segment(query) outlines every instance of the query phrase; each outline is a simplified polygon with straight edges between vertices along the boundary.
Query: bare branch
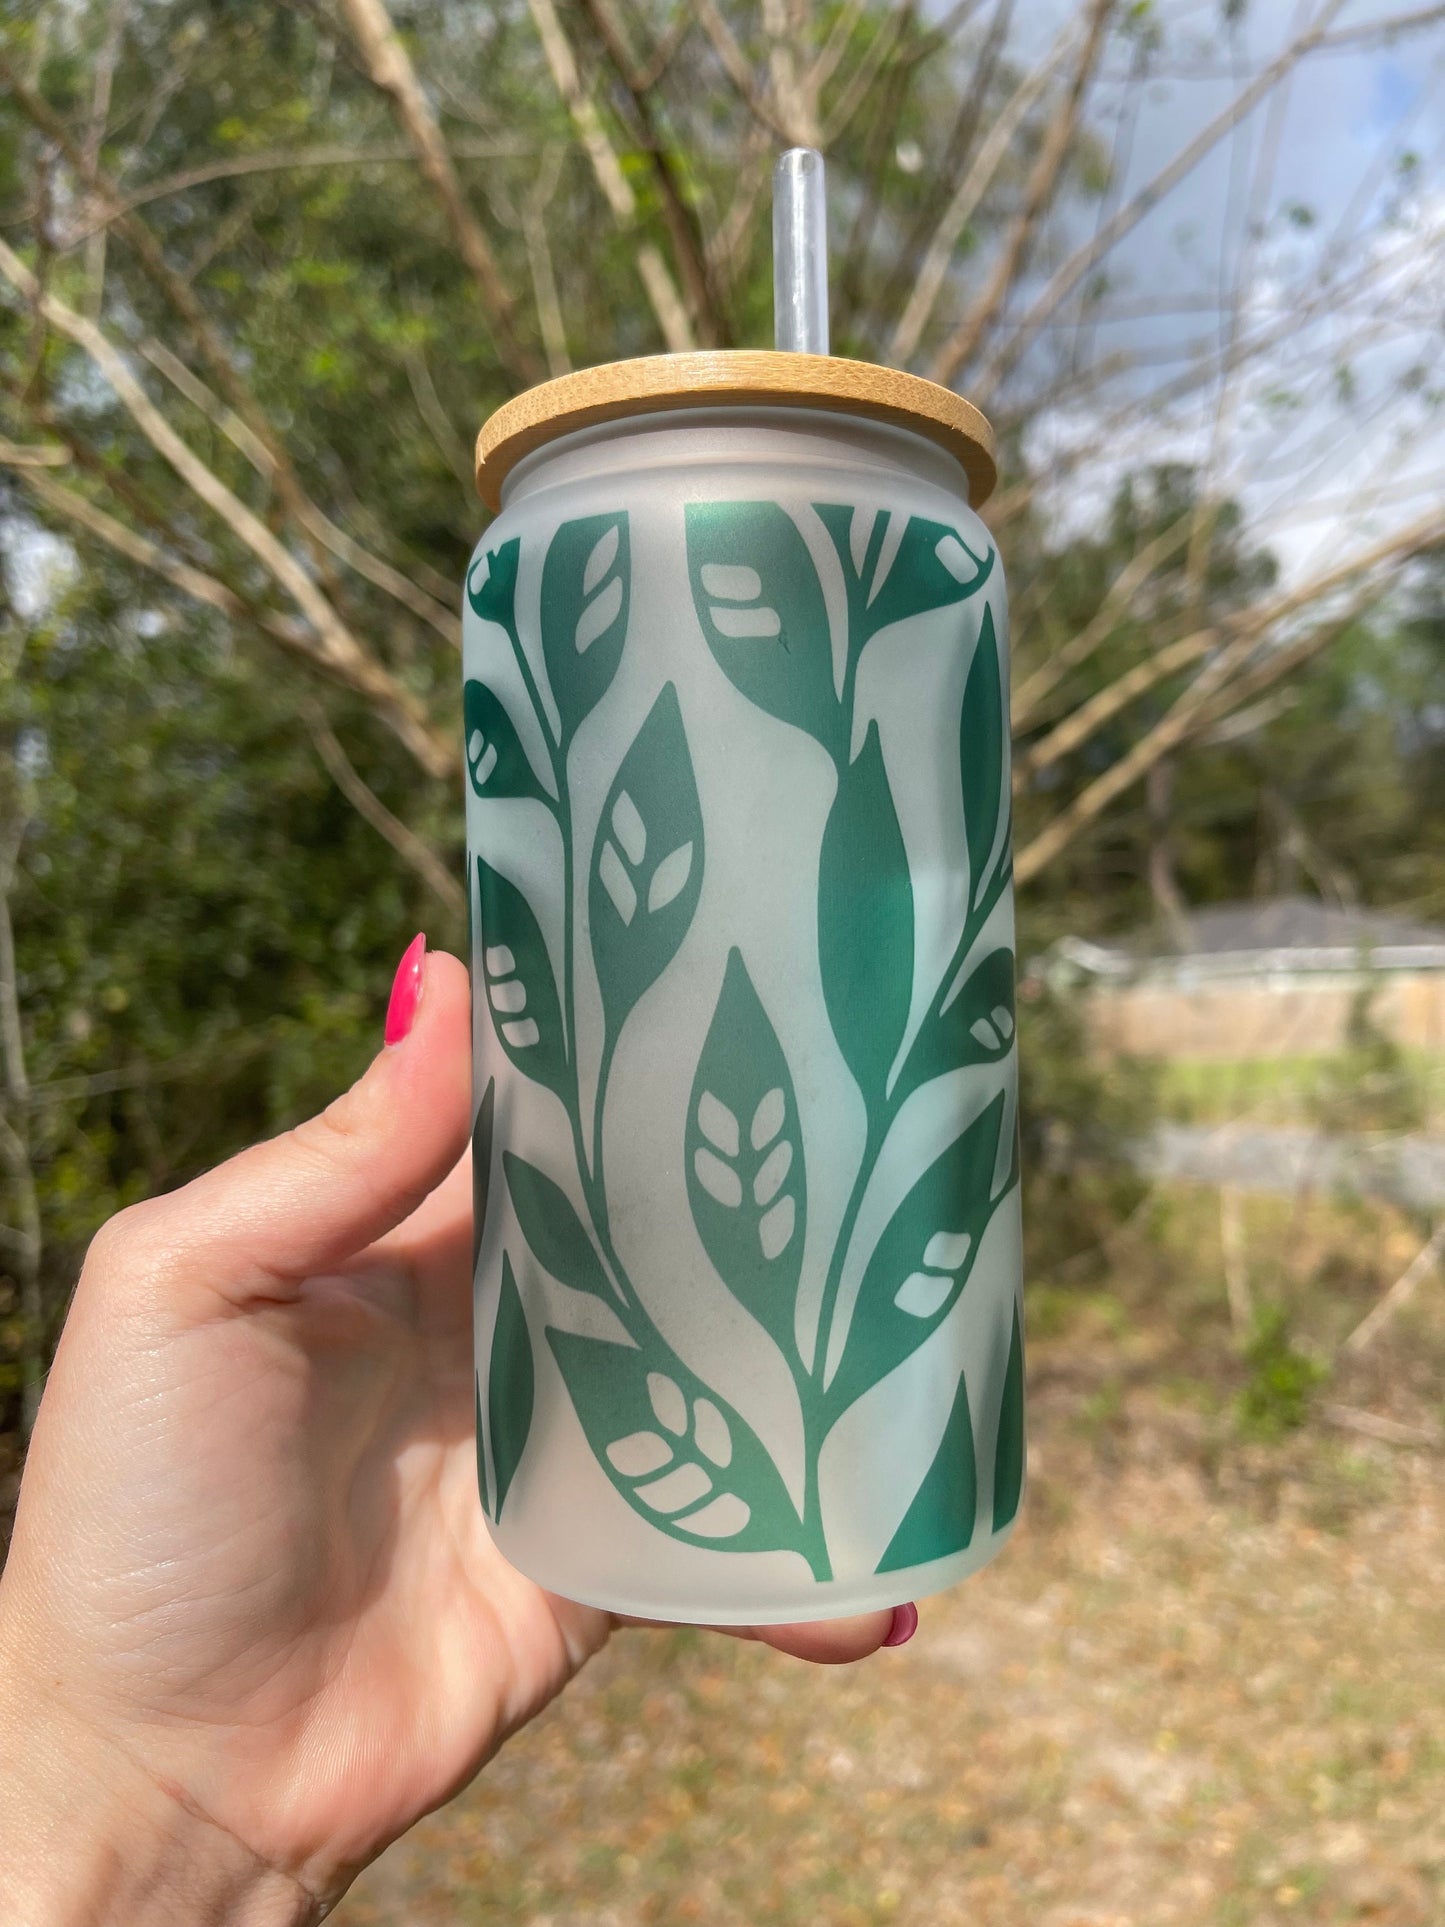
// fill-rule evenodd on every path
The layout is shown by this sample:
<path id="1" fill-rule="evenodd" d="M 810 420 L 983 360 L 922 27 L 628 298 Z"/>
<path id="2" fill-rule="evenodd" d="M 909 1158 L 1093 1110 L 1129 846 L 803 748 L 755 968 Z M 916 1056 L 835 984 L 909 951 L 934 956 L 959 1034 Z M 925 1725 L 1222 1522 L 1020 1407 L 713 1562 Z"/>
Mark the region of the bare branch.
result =
<path id="1" fill-rule="evenodd" d="M 460 619 L 404 574 L 354 540 L 311 501 L 304 498 L 298 506 L 298 519 L 304 528 L 332 554 L 428 624 L 452 646 L 460 649 Z M 276 465 L 267 446 L 162 343 L 152 338 L 140 344 L 140 352 L 248 458 L 259 473 L 273 478 Z"/>
<path id="2" fill-rule="evenodd" d="M 379 714 L 430 775 L 448 775 L 456 763 L 452 748 L 436 732 L 417 701 L 358 641 L 293 554 L 183 441 L 151 401 L 109 338 L 95 325 L 40 288 L 33 274 L 5 243 L 0 240 L 0 273 L 54 328 L 90 356 L 144 436 L 202 502 L 215 512 L 295 602 L 316 634 L 320 656 L 336 676 L 372 700 Z"/>
<path id="3" fill-rule="evenodd" d="M 46 505 L 133 562 L 152 571 L 195 600 L 211 606 L 232 619 L 253 624 L 292 653 L 302 657 L 310 666 L 331 673 L 309 630 L 301 623 L 252 606 L 227 584 L 184 561 L 171 556 L 156 543 L 118 521 L 84 497 L 45 476 L 27 472 L 20 476 L 26 487 Z"/>
<path id="4" fill-rule="evenodd" d="M 1161 563 L 1185 545 L 1190 533 L 1190 518 L 1184 515 L 1137 552 L 1115 580 L 1100 607 L 1088 624 L 1027 678 L 1014 693 L 1012 701 L 1012 724 L 1015 731 L 1027 726 L 1028 719 L 1063 676 L 1086 660 L 1112 631 L 1119 617 Z"/>
<path id="5" fill-rule="evenodd" d="M 407 342 L 402 348 L 402 360 L 418 411 L 436 446 L 459 481 L 467 488 L 474 486 L 474 467 L 466 447 L 447 414 L 434 385 L 423 349 L 419 343 Z"/>
<path id="6" fill-rule="evenodd" d="M 696 220 L 682 193 L 672 153 L 659 128 L 649 91 L 638 79 L 619 22 L 609 0 L 579 0 L 606 53 L 627 102 L 639 144 L 647 156 L 659 193 L 664 217 L 694 323 L 703 346 L 727 345 L 729 334 L 717 300 Z"/>
<path id="7" fill-rule="evenodd" d="M 541 379 L 544 373 L 534 351 L 518 336 L 514 301 L 498 266 L 492 247 L 466 198 L 442 133 L 404 46 L 393 26 L 383 0 L 340 0 L 374 84 L 390 97 L 423 171 L 440 201 L 459 253 L 477 287 L 500 358 L 513 379 L 527 386 Z"/>
<path id="8" fill-rule="evenodd" d="M 839 10 L 825 42 L 806 77 L 807 90 L 815 101 L 819 100 L 851 43 L 854 34 L 866 10 L 867 0 L 846 0 Z"/>
<path id="9" fill-rule="evenodd" d="M 763 30 L 768 43 L 768 61 L 771 95 L 776 115 L 788 131 L 789 144 L 816 147 L 823 144 L 818 117 L 818 95 L 810 88 L 810 77 L 803 69 L 803 48 L 794 6 L 787 0 L 762 0 L 761 11 Z"/>
<path id="10" fill-rule="evenodd" d="M 914 24 L 916 8 L 912 0 L 905 1 L 891 10 L 833 109 L 821 136 L 822 144 L 829 148 L 841 138 L 867 100 L 880 74 L 893 59 L 903 38 Z M 812 111 L 816 122 L 817 105 L 815 100 Z"/>
<path id="11" fill-rule="evenodd" d="M 923 200 L 910 226 L 898 237 L 894 260 L 876 300 L 879 315 L 896 315 L 919 271 L 919 264 L 975 149 L 983 112 L 1009 32 L 1015 0 L 997 0 L 980 48 L 971 63 L 970 82 L 960 101 L 944 151 L 936 168 L 930 170 Z M 974 10 L 971 6 L 955 9 L 954 19 Z"/>
<path id="12" fill-rule="evenodd" d="M 1153 764 L 1201 727 L 1216 722 L 1222 713 L 1221 692 L 1248 660 L 1261 637 L 1285 615 L 1318 600 L 1352 576 L 1377 570 L 1382 563 L 1395 563 L 1445 541 L 1445 512 L 1436 511 L 1239 622 L 1234 635 L 1158 722 L 1107 770 L 1083 789 L 1019 854 L 1014 871 L 1019 884 L 1031 880 L 1116 798 L 1141 778 Z M 1265 682 L 1286 671 L 1280 659 L 1291 655 L 1294 662 L 1326 645 L 1381 593 L 1381 583 L 1372 576 L 1321 629 L 1261 667 L 1265 673 L 1233 682 L 1228 703 L 1256 695 Z M 1209 630 L 1197 656 L 1220 638 L 1219 630 Z M 1184 641 L 1199 644 L 1199 636 Z"/>
<path id="13" fill-rule="evenodd" d="M 797 144 L 789 127 L 780 120 L 727 22 L 714 0 L 694 0 L 694 10 L 725 72 L 751 114 L 767 133 L 789 145 Z"/>
<path id="14" fill-rule="evenodd" d="M 217 181 L 314 168 L 342 167 L 355 169 L 384 165 L 418 165 L 417 152 L 409 143 L 362 146 L 341 144 L 292 149 L 280 149 L 236 156 L 168 175 L 133 190 L 118 201 L 114 211 L 103 210 L 71 231 L 80 240 L 113 221 L 119 213 L 130 213 L 156 201 L 174 197 Z M 536 151 L 531 145 L 503 139 L 487 140 L 463 138 L 448 143 L 453 160 L 489 160 L 503 158 L 524 158 Z"/>
<path id="15" fill-rule="evenodd" d="M 1341 1347 L 1342 1354 L 1357 1357 L 1408 1302 L 1445 1252 L 1445 1221 L 1441 1222 L 1417 1252 L 1409 1264 L 1361 1322 L 1347 1336 Z"/>
<path id="16" fill-rule="evenodd" d="M 27 118 L 60 149 L 73 169 L 112 219 L 117 231 L 134 251 L 148 278 L 184 322 L 223 397 L 269 453 L 274 466 L 275 484 L 287 511 L 303 530 L 308 500 L 285 447 L 244 382 L 190 285 L 171 269 L 153 235 L 143 222 L 123 209 L 117 187 L 79 148 L 61 119 L 38 94 L 21 79 L 0 48 L 0 72 Z M 325 547 L 315 547 L 313 553 L 328 590 L 334 587 Z"/>
<path id="17" fill-rule="evenodd" d="M 93 74 L 91 112 L 85 152 L 91 171 L 96 169 L 109 115 L 114 76 L 119 56 L 130 0 L 112 0 L 105 37 Z M 88 311 L 92 319 L 98 319 L 102 310 L 106 257 L 107 230 L 102 225 L 88 237 L 85 262 Z"/>
<path id="18" fill-rule="evenodd" d="M 629 233 L 637 224 L 636 197 L 623 172 L 594 103 L 585 90 L 575 57 L 552 0 L 527 0 L 551 75 L 619 230 Z M 658 249 L 648 242 L 637 248 L 636 267 L 670 352 L 684 352 L 697 346 L 684 304 Z"/>
<path id="19" fill-rule="evenodd" d="M 916 350 L 944 285 L 957 243 L 993 179 L 1023 119 L 1042 92 L 1069 45 L 1072 30 L 1067 26 L 1037 66 L 1025 77 L 997 117 L 940 220 L 923 255 L 914 286 L 887 347 L 885 359 L 896 365 L 906 364 Z"/>
<path id="20" fill-rule="evenodd" d="M 1059 267 L 972 387 L 974 399 L 984 407 L 1042 327 L 1083 277 L 1187 175 L 1275 85 L 1319 45 L 1329 22 L 1341 8 L 1345 0 L 1327 0 L 1314 25 L 1298 36 L 1139 192 Z"/>
<path id="21" fill-rule="evenodd" d="M 523 220 L 535 298 L 550 374 L 557 377 L 570 371 L 571 365 L 551 249 L 546 229 L 545 212 L 556 187 L 560 169 L 560 150 L 555 156 L 550 170 L 545 168 L 527 200 Z"/>
<path id="22" fill-rule="evenodd" d="M 1074 142 L 1083 102 L 1103 50 L 1104 40 L 1114 0 L 1093 0 L 1083 44 L 1066 96 L 1050 126 L 1025 187 L 1023 201 L 999 249 L 983 290 L 935 356 L 930 372 L 933 379 L 947 384 L 971 356 L 996 318 L 1023 271 L 1044 214 L 1057 189 L 1063 165 Z"/>
<path id="23" fill-rule="evenodd" d="M 467 909 L 466 896 L 458 880 L 419 836 L 388 810 L 355 769 L 331 727 L 321 703 L 312 696 L 303 702 L 303 715 L 319 757 L 338 788 L 367 823 L 381 835 L 456 917 L 464 917 Z"/>
<path id="24" fill-rule="evenodd" d="M 23 445 L 0 439 L 0 465 L 16 468 L 51 468 L 68 466 L 71 459 L 69 452 L 64 448 L 45 444 Z"/>

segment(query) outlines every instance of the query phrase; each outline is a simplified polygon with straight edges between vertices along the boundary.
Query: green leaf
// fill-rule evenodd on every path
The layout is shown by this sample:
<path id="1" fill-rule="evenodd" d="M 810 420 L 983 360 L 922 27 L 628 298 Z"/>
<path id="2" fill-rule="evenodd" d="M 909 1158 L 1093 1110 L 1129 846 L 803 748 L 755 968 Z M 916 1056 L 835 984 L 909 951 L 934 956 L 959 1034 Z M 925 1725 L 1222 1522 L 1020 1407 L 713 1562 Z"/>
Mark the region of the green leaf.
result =
<path id="1" fill-rule="evenodd" d="M 1013 1307 L 1010 1347 L 1006 1371 L 995 1453 L 993 1527 L 996 1532 L 1009 1524 L 1017 1512 L 1022 1492 L 1025 1456 L 1023 1345 L 1018 1306 Z"/>
<path id="2" fill-rule="evenodd" d="M 478 679 L 467 679 L 464 692 L 464 749 L 469 778 L 475 794 L 485 798 L 534 798 L 552 808 L 554 803 L 537 779 L 510 716 L 495 692 Z"/>
<path id="3" fill-rule="evenodd" d="M 822 835 L 819 883 L 819 953 L 823 989 L 830 1022 L 841 1050 L 871 1110 L 882 1099 L 889 1071 L 906 1027 L 914 972 L 914 899 L 906 854 L 886 774 L 875 721 L 856 761 L 840 770 L 838 790 Z"/>
<path id="4" fill-rule="evenodd" d="M 699 1236 L 720 1276 L 740 1302 L 772 1333 L 790 1359 L 796 1357 L 794 1310 L 805 1235 L 806 1189 L 802 1140 L 792 1079 L 779 1042 L 737 949 L 733 949 L 694 1079 L 685 1136 L 685 1159 L 689 1201 Z"/>
<path id="5" fill-rule="evenodd" d="M 898 1206 L 866 1265 L 840 1362 L 827 1390 L 832 1406 L 839 1411 L 901 1363 L 938 1327 L 964 1289 L 998 1200 L 990 1195 L 1006 1105 L 1001 1092 L 921 1175 Z"/>
<path id="6" fill-rule="evenodd" d="M 775 1465 L 749 1426 L 658 1340 L 645 1350 L 548 1328 L 547 1337 L 592 1450 L 614 1485 L 636 1511 L 672 1538 L 732 1551 L 762 1551 L 799 1548 L 801 1522 Z"/>
<path id="7" fill-rule="evenodd" d="M 629 518 L 623 511 L 565 521 L 551 538 L 543 566 L 540 607 L 543 652 L 565 744 L 606 693 L 619 665 L 627 631 L 631 584 Z"/>
<path id="8" fill-rule="evenodd" d="M 977 1503 L 977 1476 L 972 1423 L 965 1378 L 961 1375 L 939 1448 L 923 1480 L 876 1570 L 881 1573 L 923 1564 L 961 1552 L 971 1543 L 975 1524 Z"/>
<path id="9" fill-rule="evenodd" d="M 473 1256 L 473 1276 L 475 1276 L 488 1207 L 493 1143 L 495 1079 L 490 1079 L 476 1114 L 472 1134 Z"/>
<path id="10" fill-rule="evenodd" d="M 516 641 L 515 599 L 520 553 L 520 538 L 513 538 L 475 559 L 469 569 L 466 581 L 466 593 L 471 607 L 479 617 L 499 625 Z"/>
<path id="11" fill-rule="evenodd" d="M 893 518 L 887 511 L 817 503 L 815 509 L 828 531 L 843 571 L 849 609 L 849 657 L 854 662 L 868 641 L 883 628 L 925 612 L 958 603 L 979 592 L 992 574 L 996 553 L 991 546 L 979 557 L 948 524 L 910 515 L 892 558 L 884 561 L 885 540 Z"/>
<path id="12" fill-rule="evenodd" d="M 527 900 L 513 884 L 479 857 L 477 861 L 482 935 L 482 970 L 485 990 L 499 1040 L 510 1061 L 525 1074 L 565 1097 L 572 1087 L 556 982 L 541 930 Z"/>
<path id="13" fill-rule="evenodd" d="M 479 1496 L 483 1511 L 489 1519 L 493 1516 L 488 1484 L 486 1465 L 486 1449 L 482 1414 L 480 1373 L 474 1373 L 475 1391 L 475 1428 L 474 1432 Z"/>
<path id="14" fill-rule="evenodd" d="M 701 888 L 704 855 L 702 815 L 676 691 L 672 683 L 665 685 L 623 760 L 604 805 L 594 847 L 589 886 L 589 921 L 594 956 L 609 1036 L 615 1040 L 629 1012 L 673 959 L 690 925 Z"/>
<path id="15" fill-rule="evenodd" d="M 932 1011 L 909 1054 L 893 1094 L 898 1104 L 918 1085 L 963 1066 L 999 1062 L 1008 1052 L 1015 1036 L 1014 953 L 1008 946 L 995 948 L 965 974 L 961 968 L 936 1011 Z"/>
<path id="16" fill-rule="evenodd" d="M 525 1449 L 533 1415 L 535 1372 L 529 1331 L 508 1255 L 504 1251 L 500 1287 L 488 1374 L 488 1419 L 496 1487 L 496 1517 L 500 1519 L 510 1486 Z"/>
<path id="17" fill-rule="evenodd" d="M 541 1266 L 568 1287 L 610 1300 L 613 1294 L 595 1250 L 566 1193 L 548 1175 L 515 1153 L 503 1152 L 503 1166 L 516 1217 L 526 1243 Z"/>
<path id="18" fill-rule="evenodd" d="M 794 522 L 777 503 L 763 501 L 689 504 L 686 509 L 686 540 L 694 606 L 709 648 L 724 673 L 746 698 L 774 717 L 802 728 L 839 760 L 846 751 L 846 729 L 834 685 L 832 646 L 825 602 L 812 557 Z"/>
<path id="19" fill-rule="evenodd" d="M 1007 749 L 1006 698 L 992 609 L 986 608 L 965 689 L 961 725 L 961 757 L 964 823 L 970 866 L 970 908 L 977 908 L 990 878 L 989 863 L 996 843 L 1001 808 L 1006 807 L 1004 792 Z"/>

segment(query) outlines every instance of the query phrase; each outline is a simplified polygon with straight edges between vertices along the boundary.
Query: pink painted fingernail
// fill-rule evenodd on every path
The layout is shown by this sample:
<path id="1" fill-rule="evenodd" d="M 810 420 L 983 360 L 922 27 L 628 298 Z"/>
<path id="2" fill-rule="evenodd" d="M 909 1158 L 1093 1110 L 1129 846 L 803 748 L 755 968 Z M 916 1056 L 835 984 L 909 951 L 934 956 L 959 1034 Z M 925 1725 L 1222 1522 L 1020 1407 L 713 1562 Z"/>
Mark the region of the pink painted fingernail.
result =
<path id="1" fill-rule="evenodd" d="M 905 1644 L 914 1636 L 919 1624 L 919 1614 L 915 1604 L 909 1602 L 895 1607 L 891 1628 L 882 1643 L 884 1647 L 896 1647 Z"/>
<path id="2" fill-rule="evenodd" d="M 408 946 L 402 957 L 392 984 L 385 1024 L 384 1041 L 387 1046 L 394 1046 L 402 1042 L 412 1029 L 420 1002 L 423 984 L 426 949 L 426 933 L 419 933 Z"/>

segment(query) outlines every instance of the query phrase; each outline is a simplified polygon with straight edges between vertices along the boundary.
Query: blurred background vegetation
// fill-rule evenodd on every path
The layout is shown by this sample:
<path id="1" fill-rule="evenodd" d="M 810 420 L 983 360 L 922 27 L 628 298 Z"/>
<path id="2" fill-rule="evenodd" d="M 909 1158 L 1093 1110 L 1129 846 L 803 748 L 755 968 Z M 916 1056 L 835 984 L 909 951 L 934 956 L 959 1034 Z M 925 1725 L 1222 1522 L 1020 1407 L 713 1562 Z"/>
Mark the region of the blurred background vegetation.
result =
<path id="1" fill-rule="evenodd" d="M 1441 1421 L 1432 1190 L 1209 1181 L 1136 1155 L 1155 1128 L 1255 1125 L 1347 1144 L 1441 1144 L 1440 1054 L 1384 1023 L 1362 974 L 1351 1024 L 1317 1048 L 1123 1056 L 1100 1045 L 1094 987 L 1053 963 L 1061 938 L 1179 956 L 1201 905 L 1310 899 L 1341 913 L 1391 910 L 1424 939 L 1445 920 L 1445 515 L 1441 514 L 1442 8 L 1354 4 L 877 4 L 877 0 L 502 0 L 480 8 L 440 0 L 81 0 L 9 7 L 0 35 L 0 978 L 0 1476 L 9 1487 L 85 1243 L 102 1218 L 321 1104 L 372 1052 L 390 970 L 411 932 L 462 945 L 458 583 L 480 524 L 468 444 L 492 407 L 547 374 L 629 354 L 770 341 L 768 172 L 780 145 L 822 145 L 831 171 L 835 351 L 912 367 L 971 395 L 997 423 L 1003 480 L 986 512 L 1011 578 L 1022 1022 L 1039 1523 L 1015 1584 L 1050 1584 L 1074 1532 L 1048 1467 L 1087 1483 L 1125 1449 L 1183 1454 L 1208 1482 L 1201 1519 L 1244 1466 L 1251 1493 L 1303 1481 L 1335 1523 L 1406 1454 L 1438 1455 Z M 852 1889 L 809 1885 L 799 1920 L 1109 1920 L 917 1885 L 918 1855 Z M 615 1844 L 557 1888 L 503 1903 L 496 1869 L 466 1919 L 596 1918 L 636 1881 L 636 1854 Z M 763 1886 L 688 1911 L 690 1848 L 629 1918 L 757 1919 Z M 1339 123 L 1339 166 L 1305 194 L 1341 72 L 1382 76 L 1369 125 Z M 1174 1911 L 1168 1919 L 1260 1921 L 1310 1898 L 1286 1868 L 1254 1911 Z M 680 1638 L 684 1715 L 705 1720 L 717 1672 Z M 1418 1881 L 1368 1917 L 1427 1921 Z"/>

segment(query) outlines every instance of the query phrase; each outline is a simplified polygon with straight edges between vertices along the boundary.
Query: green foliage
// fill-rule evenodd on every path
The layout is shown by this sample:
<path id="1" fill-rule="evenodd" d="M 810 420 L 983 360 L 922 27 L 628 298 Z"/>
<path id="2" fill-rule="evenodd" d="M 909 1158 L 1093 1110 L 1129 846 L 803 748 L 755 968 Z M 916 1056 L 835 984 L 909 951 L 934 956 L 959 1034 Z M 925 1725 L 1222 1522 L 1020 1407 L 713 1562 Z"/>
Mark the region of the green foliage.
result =
<path id="1" fill-rule="evenodd" d="M 1264 1441 L 1275 1441 L 1303 1424 L 1308 1415 L 1313 1395 L 1328 1373 L 1323 1365 L 1297 1348 L 1293 1340 L 1289 1311 L 1276 1304 L 1260 1311 L 1245 1354 L 1249 1377 L 1237 1400 L 1238 1421 L 1245 1435 Z"/>
<path id="2" fill-rule="evenodd" d="M 1020 1131 L 1024 1194 L 1025 1275 L 1032 1278 L 1064 1272 L 1077 1283 L 1107 1267 L 1106 1241 L 1111 1229 L 1138 1209 L 1148 1192 L 1145 1183 L 1118 1157 L 1121 1146 L 1146 1132 L 1157 1112 L 1154 1072 L 1146 1065 L 1125 1060 L 1103 1064 L 1090 1046 L 1077 1002 L 1031 975 L 1019 986 Z"/>

